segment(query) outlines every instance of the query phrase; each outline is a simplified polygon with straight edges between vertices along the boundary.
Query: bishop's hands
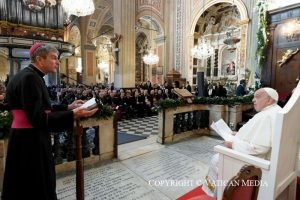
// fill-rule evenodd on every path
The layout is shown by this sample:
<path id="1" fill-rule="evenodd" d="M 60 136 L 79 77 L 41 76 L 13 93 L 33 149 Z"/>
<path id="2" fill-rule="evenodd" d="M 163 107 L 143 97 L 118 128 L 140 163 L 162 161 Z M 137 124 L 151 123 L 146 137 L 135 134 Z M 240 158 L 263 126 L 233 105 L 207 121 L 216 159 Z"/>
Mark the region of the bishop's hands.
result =
<path id="1" fill-rule="evenodd" d="M 68 110 L 72 110 L 81 106 L 85 103 L 84 102 L 83 100 L 76 100 L 69 105 L 68 106 Z"/>
<path id="2" fill-rule="evenodd" d="M 68 105 L 68 109 L 73 111 L 74 115 L 74 119 L 77 119 L 75 120 L 82 118 L 89 117 L 95 114 L 98 110 L 98 108 L 95 108 L 91 110 L 89 110 L 85 108 L 81 107 L 84 103 L 84 101 L 82 100 L 75 100 L 72 104 Z"/>
<path id="3" fill-rule="evenodd" d="M 79 107 L 74 109 L 73 110 L 74 115 L 74 119 L 77 119 L 75 120 L 82 118 L 89 117 L 95 114 L 98 110 L 98 108 L 95 108 L 91 110 L 87 110 L 86 108 Z"/>

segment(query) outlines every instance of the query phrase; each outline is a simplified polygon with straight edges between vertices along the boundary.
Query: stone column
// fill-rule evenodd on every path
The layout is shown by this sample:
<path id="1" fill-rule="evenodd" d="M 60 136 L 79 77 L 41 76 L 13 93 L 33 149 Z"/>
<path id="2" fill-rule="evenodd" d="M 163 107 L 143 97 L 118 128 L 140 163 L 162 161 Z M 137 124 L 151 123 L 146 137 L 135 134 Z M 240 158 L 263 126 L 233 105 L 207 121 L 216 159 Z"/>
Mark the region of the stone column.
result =
<path id="1" fill-rule="evenodd" d="M 165 64 L 163 72 L 164 78 L 168 72 L 173 68 L 175 68 L 175 54 L 176 28 L 175 24 L 176 22 L 176 1 L 174 0 L 167 0 L 165 1 L 164 12 L 164 22 L 165 28 L 164 26 L 166 38 L 165 51 L 166 51 L 165 56 Z"/>
<path id="2" fill-rule="evenodd" d="M 84 47 L 82 53 L 81 52 L 83 64 L 82 66 L 83 72 L 82 70 L 83 83 L 86 84 L 90 85 L 91 84 L 96 83 L 96 47 L 93 45 L 84 45 Z"/>
<path id="3" fill-rule="evenodd" d="M 239 65 L 240 63 L 239 67 L 241 68 L 245 68 L 246 56 L 247 39 L 247 35 L 248 27 L 249 20 L 244 20 L 240 22 L 241 28 L 241 37 L 240 52 Z"/>
<path id="4" fill-rule="evenodd" d="M 81 36 L 81 48 L 82 68 L 82 82 L 89 85 L 95 83 L 96 83 L 96 76 L 95 72 L 96 66 L 96 47 L 91 43 L 92 42 L 87 40 L 87 25 L 89 19 L 87 15 L 86 17 L 80 17 L 79 20 L 79 24 Z"/>
<path id="5" fill-rule="evenodd" d="M 115 42 L 115 49 L 113 50 L 115 55 L 115 64 L 114 83 L 116 88 L 131 88 L 135 87 L 135 43 L 135 14 L 136 16 L 135 9 L 135 1 L 129 0 L 113 0 L 114 10 L 114 30 L 115 34 L 121 36 L 119 40 Z"/>

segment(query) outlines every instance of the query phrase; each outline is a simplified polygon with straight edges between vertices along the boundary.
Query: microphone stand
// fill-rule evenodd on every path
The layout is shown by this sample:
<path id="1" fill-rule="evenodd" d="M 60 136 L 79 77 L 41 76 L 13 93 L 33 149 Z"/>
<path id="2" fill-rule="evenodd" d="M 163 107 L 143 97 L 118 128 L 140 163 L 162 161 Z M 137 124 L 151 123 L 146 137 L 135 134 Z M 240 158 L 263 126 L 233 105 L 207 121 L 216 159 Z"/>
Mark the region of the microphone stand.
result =
<path id="1" fill-rule="evenodd" d="M 80 126 L 79 120 L 76 120 L 76 199 L 79 200 L 84 200 L 84 171 L 83 166 L 82 149 L 82 140 L 83 128 L 81 124 Z"/>
<path id="2" fill-rule="evenodd" d="M 84 169 L 83 165 L 82 148 L 82 142 L 83 128 L 81 124 L 80 125 L 80 120 L 76 120 L 75 136 L 76 144 L 76 200 L 84 200 Z M 61 78 L 67 78 L 76 81 L 77 85 L 78 83 L 78 81 L 77 80 L 62 73 L 59 74 L 61 74 Z M 99 99 L 96 97 L 97 106 L 100 102 L 101 103 L 100 99 Z M 82 83 L 82 85 L 86 86 L 87 87 L 91 87 L 87 85 Z"/>
<path id="3" fill-rule="evenodd" d="M 76 121 L 75 137 L 76 143 L 76 200 L 84 200 L 84 169 L 82 153 L 82 143 L 83 127 L 80 123 L 80 121 L 78 118 Z M 100 108 L 102 104 L 102 102 L 97 99 L 96 98 L 97 107 Z M 116 127 L 115 130 L 117 130 Z"/>
<path id="4" fill-rule="evenodd" d="M 84 174 L 82 152 L 82 140 L 83 128 L 81 124 L 80 125 L 80 120 L 76 120 L 76 127 L 75 131 L 76 139 L 76 199 L 79 200 L 84 200 Z M 67 78 L 76 81 L 77 85 L 78 83 L 78 81 L 62 73 L 59 74 L 61 74 L 61 78 Z M 103 105 L 100 99 L 97 98 L 97 95 L 95 95 L 95 96 L 98 108 L 100 103 L 100 105 Z M 87 87 L 91 87 L 87 85 L 82 83 L 82 85 L 86 86 Z"/>
<path id="5" fill-rule="evenodd" d="M 61 77 L 61 79 L 62 79 L 66 78 L 71 80 L 76 81 L 77 84 L 81 84 L 87 87 L 91 87 L 89 85 L 82 83 L 78 83 L 78 80 L 75 79 L 64 74 L 65 73 L 60 73 Z"/>

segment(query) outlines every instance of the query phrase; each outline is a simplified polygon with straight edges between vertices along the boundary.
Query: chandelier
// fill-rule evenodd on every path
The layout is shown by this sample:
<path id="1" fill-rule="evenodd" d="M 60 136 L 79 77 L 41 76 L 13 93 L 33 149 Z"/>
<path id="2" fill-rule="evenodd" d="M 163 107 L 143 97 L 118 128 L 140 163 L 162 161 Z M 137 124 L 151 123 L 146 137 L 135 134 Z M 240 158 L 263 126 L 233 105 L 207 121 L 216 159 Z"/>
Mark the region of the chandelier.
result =
<path id="1" fill-rule="evenodd" d="M 199 41 L 198 39 L 198 44 L 193 47 L 191 51 L 194 58 L 201 59 L 205 59 L 209 57 L 214 54 L 214 49 L 207 41 L 204 37 L 203 35 L 202 38 L 201 37 Z M 202 18 L 202 14 L 204 14 L 204 6 L 203 7 L 203 11 L 200 17 L 201 18 Z M 206 1 L 204 0 L 203 5 L 207 5 L 206 4 Z"/>
<path id="2" fill-rule="evenodd" d="M 197 44 L 199 45 L 194 46 L 191 51 L 192 51 L 193 58 L 194 57 L 200 59 L 205 59 L 212 55 L 213 55 L 214 51 L 214 49 L 203 37 L 200 42 L 200 43 Z"/>
<path id="3" fill-rule="evenodd" d="M 149 53 L 143 56 L 143 60 L 145 64 L 149 65 L 153 65 L 158 64 L 159 60 L 159 57 L 153 53 L 153 49 L 152 51 L 151 46 L 149 51 L 148 51 Z M 148 30 L 150 31 L 150 39 L 152 39 L 152 33 L 153 29 L 149 28 Z M 150 22 L 151 24 L 153 19 L 152 14 L 152 0 L 151 3 L 151 22 Z"/>
<path id="4" fill-rule="evenodd" d="M 56 4 L 56 0 L 23 0 L 23 2 L 30 10 L 34 12 L 37 12 L 42 11 L 40 10 L 46 6 L 55 6 Z"/>
<path id="5" fill-rule="evenodd" d="M 145 64 L 149 65 L 153 65 L 158 64 L 159 60 L 159 57 L 158 56 L 154 54 L 152 50 L 150 50 L 150 52 L 144 56 L 143 55 L 143 60 Z"/>
<path id="6" fill-rule="evenodd" d="M 61 4 L 64 10 L 70 15 L 75 15 L 79 17 L 82 16 L 90 15 L 94 13 L 95 8 L 93 0 L 62 0 Z"/>

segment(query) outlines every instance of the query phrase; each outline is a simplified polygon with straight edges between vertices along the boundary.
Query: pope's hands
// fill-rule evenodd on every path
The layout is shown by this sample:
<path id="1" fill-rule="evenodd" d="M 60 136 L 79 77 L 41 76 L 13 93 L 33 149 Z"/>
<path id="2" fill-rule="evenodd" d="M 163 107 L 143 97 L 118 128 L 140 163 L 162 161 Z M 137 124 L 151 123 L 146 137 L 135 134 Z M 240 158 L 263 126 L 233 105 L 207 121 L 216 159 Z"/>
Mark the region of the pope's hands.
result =
<path id="1" fill-rule="evenodd" d="M 91 110 L 87 110 L 86 108 L 82 108 L 78 107 L 78 108 L 73 109 L 74 117 L 74 119 L 78 119 L 92 116 L 93 115 L 98 111 L 98 108 L 95 108 Z"/>
<path id="2" fill-rule="evenodd" d="M 84 101 L 82 100 L 76 100 L 69 105 L 68 106 L 68 110 L 72 110 L 79 107 L 84 104 Z"/>
<path id="3" fill-rule="evenodd" d="M 224 144 L 227 148 L 232 148 L 232 142 L 230 141 L 225 141 Z"/>

